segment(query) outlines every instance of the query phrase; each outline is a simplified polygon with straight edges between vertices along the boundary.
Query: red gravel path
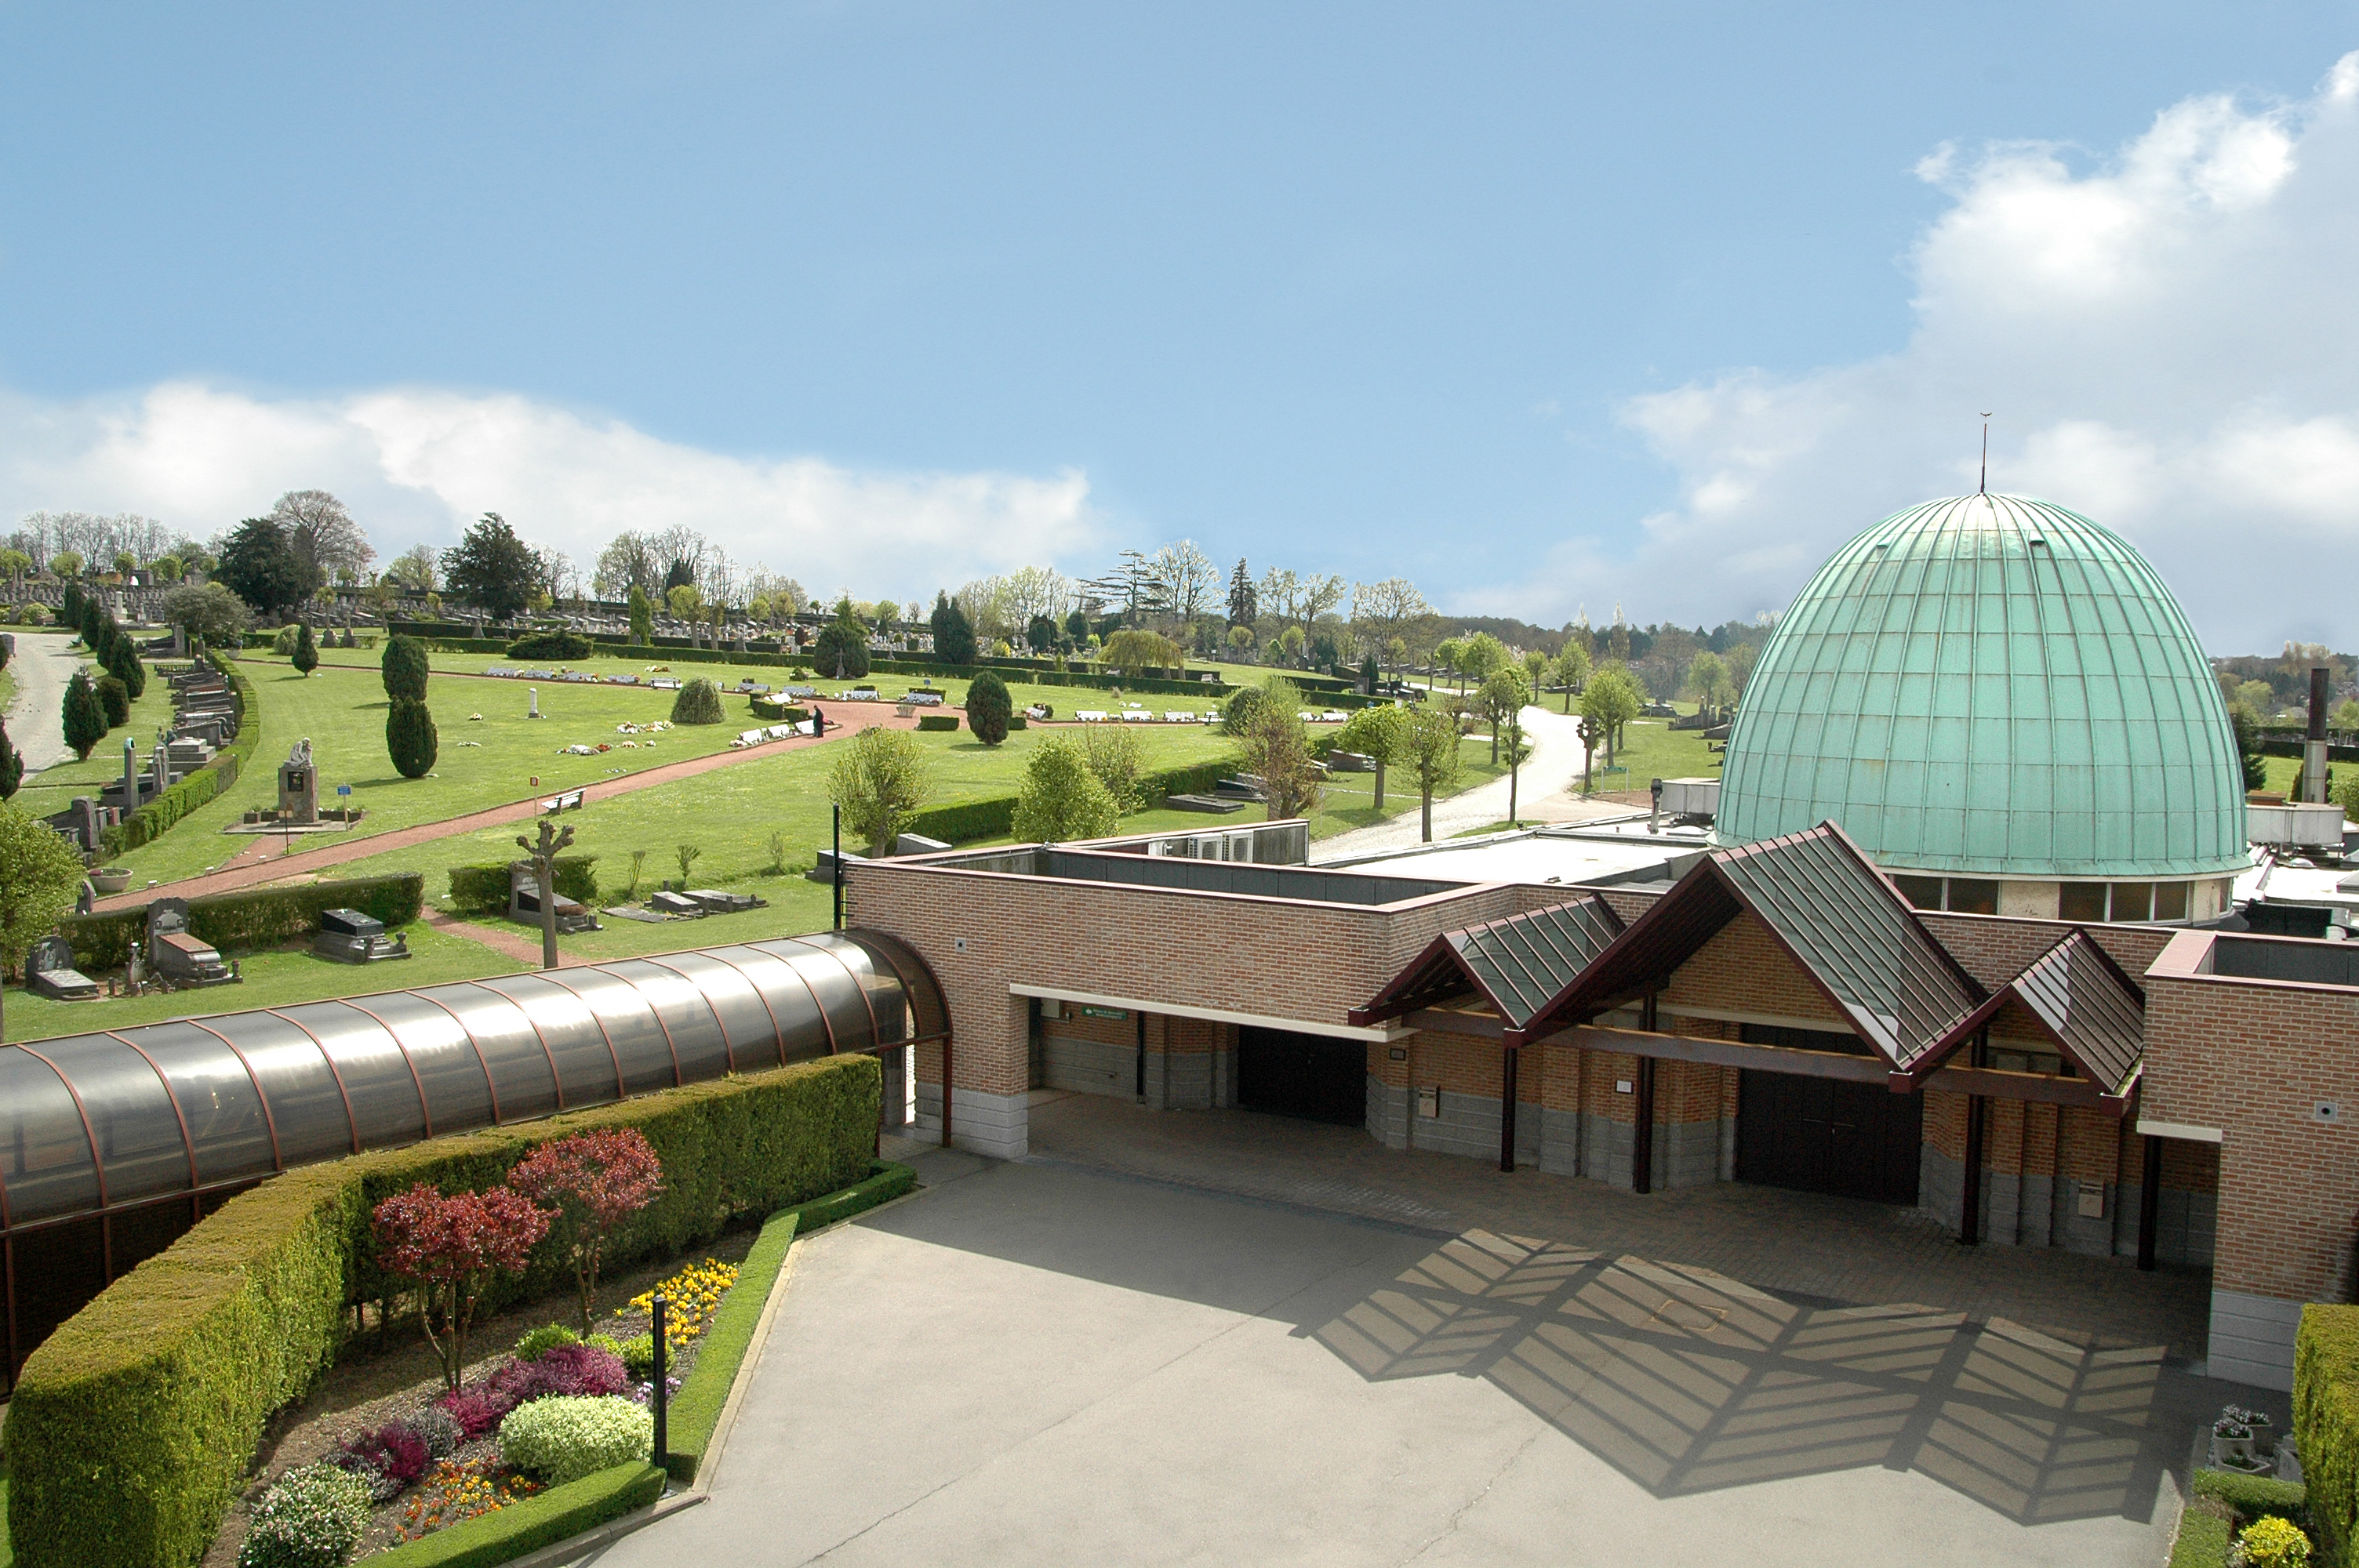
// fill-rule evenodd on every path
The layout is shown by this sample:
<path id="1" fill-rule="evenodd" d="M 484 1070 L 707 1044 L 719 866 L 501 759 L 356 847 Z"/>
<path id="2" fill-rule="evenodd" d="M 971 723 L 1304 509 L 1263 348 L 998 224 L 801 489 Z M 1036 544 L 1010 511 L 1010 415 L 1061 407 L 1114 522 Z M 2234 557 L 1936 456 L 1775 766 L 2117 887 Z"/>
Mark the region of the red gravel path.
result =
<path id="1" fill-rule="evenodd" d="M 280 840 L 262 833 L 213 872 L 100 900 L 96 907 L 105 910 L 140 905 L 158 897 L 194 898 L 307 874 L 390 851 L 535 817 L 539 814 L 539 802 L 556 792 L 542 791 L 519 800 L 440 821 L 357 838 L 341 836 L 333 842 L 288 854 L 277 853 Z M 808 737 L 767 742 L 741 750 L 723 751 L 582 786 L 586 805 L 800 748 L 807 749 Z M 862 723 L 832 724 L 825 738 L 809 744 L 828 744 L 875 724 L 891 730 L 915 730 L 916 719 L 897 719 L 888 708 L 885 713 L 861 715 Z M 530 957 L 537 965 L 539 952 L 535 942 Z"/>

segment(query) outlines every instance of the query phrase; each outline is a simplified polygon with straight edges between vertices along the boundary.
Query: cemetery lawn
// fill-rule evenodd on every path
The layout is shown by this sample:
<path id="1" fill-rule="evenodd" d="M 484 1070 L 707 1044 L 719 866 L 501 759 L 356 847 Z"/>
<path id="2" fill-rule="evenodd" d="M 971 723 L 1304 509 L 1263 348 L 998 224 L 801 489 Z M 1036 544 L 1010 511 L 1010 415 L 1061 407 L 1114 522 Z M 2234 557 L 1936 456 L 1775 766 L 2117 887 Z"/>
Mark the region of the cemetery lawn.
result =
<path id="1" fill-rule="evenodd" d="M 341 964 L 315 957 L 306 948 L 281 948 L 244 955 L 230 949 L 223 957 L 238 957 L 244 983 L 139 997 L 67 1003 L 34 997 L 11 985 L 5 1002 L 5 1040 L 14 1042 L 243 1010 L 273 1007 L 518 972 L 527 967 L 477 942 L 415 922 L 401 929 L 413 953 L 412 958 L 362 967 Z"/>
<path id="2" fill-rule="evenodd" d="M 1635 791 L 1646 795 L 1653 778 L 1718 777 L 1723 762 L 1722 753 L 1704 739 L 1702 730 L 1671 731 L 1667 719 L 1641 719 L 1631 720 L 1624 729 L 1624 744 L 1614 758 L 1616 768 L 1627 768 L 1627 773 L 1606 773 L 1603 750 L 1596 753 L 1593 790 L 1601 795 Z M 1578 773 L 1573 791 L 1579 793 Z"/>
<path id="3" fill-rule="evenodd" d="M 603 903 L 616 903 L 631 879 L 631 851 L 645 850 L 639 896 L 679 877 L 676 847 L 689 844 L 701 851 L 687 878 L 689 885 L 750 889 L 781 905 L 820 912 L 766 933 L 783 935 L 825 925 L 826 888 L 771 871 L 780 862 L 790 874 L 809 870 L 831 836 L 829 777 L 847 741 L 837 739 L 586 806 L 560 819 L 576 833 L 571 853 L 593 855 Z M 928 807 L 1016 794 L 1029 753 L 1046 736 L 1079 734 L 1068 728 L 1016 731 L 998 748 L 985 748 L 964 732 L 913 732 L 929 761 Z M 413 871 L 424 872 L 429 900 L 448 893 L 447 869 L 452 865 L 503 863 L 516 857 L 515 839 L 527 825 L 512 824 L 367 858 L 335 869 L 336 876 L 360 876 Z M 1230 757 L 1235 744 L 1208 727 L 1137 727 L 1146 767 L 1155 769 Z M 603 939 L 626 946 L 643 933 L 663 933 L 676 947 L 734 938 L 708 935 L 761 914 L 659 926 L 627 924 L 631 931 Z M 845 705 L 832 713 L 849 726 L 877 711 L 870 705 Z M 1154 813 L 1184 817 L 1191 827 L 1214 826 L 1223 818 L 1181 813 Z M 782 838 L 783 860 L 773 856 L 771 834 Z M 593 944 L 598 935 L 560 940 Z"/>
<path id="4" fill-rule="evenodd" d="M 123 857 L 138 883 L 201 874 L 252 841 L 221 830 L 248 809 L 277 805 L 276 771 L 298 740 L 311 739 L 322 807 L 350 804 L 367 809 L 355 833 L 364 836 L 444 819 L 542 793 L 573 789 L 609 777 L 721 751 L 749 721 L 674 729 L 651 738 L 618 735 L 617 724 L 668 719 L 674 694 L 625 687 L 538 686 L 542 720 L 527 720 L 527 695 L 521 683 L 442 680 L 429 682 L 428 700 L 439 731 L 439 761 L 426 779 L 405 780 L 392 768 L 384 741 L 387 705 L 377 666 L 322 665 L 309 680 L 297 676 L 285 660 L 248 655 L 237 665 L 253 687 L 262 730 L 251 763 L 235 785 L 153 842 Z M 560 755 L 560 748 L 573 742 L 614 744 L 614 750 L 588 756 Z M 353 786 L 348 801 L 334 793 L 340 784 Z M 168 719 L 168 703 L 147 734 Z M 119 773 L 119 741 L 110 737 L 115 762 Z M 56 794 L 61 810 L 71 791 Z M 68 769 L 41 776 L 44 784 Z"/>

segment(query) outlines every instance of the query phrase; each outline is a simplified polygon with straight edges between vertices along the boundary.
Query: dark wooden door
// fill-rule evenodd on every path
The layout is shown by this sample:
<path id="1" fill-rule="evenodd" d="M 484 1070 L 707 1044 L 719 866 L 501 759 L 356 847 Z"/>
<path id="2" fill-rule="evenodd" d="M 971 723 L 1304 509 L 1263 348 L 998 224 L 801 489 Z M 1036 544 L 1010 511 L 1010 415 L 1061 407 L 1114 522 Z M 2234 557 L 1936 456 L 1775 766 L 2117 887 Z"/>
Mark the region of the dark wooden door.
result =
<path id="1" fill-rule="evenodd" d="M 1881 1085 L 1747 1070 L 1741 1076 L 1736 1174 L 1741 1181 L 1910 1206 L 1917 1202 L 1922 1103 L 1919 1096 L 1896 1094 Z"/>
<path id="2" fill-rule="evenodd" d="M 1245 1108 L 1354 1126 L 1365 1124 L 1366 1049 L 1360 1042 L 1264 1028 L 1244 1027 L 1239 1030 L 1236 1099 Z"/>

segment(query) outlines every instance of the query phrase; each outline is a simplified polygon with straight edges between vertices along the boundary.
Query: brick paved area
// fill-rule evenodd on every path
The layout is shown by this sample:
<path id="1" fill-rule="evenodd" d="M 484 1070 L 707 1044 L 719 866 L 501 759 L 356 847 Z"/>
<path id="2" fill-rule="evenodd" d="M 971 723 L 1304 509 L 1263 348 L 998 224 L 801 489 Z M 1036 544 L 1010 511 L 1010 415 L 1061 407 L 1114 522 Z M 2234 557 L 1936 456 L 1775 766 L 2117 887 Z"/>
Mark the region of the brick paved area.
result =
<path id="1" fill-rule="evenodd" d="M 2010 1322 L 2077 1346 L 2156 1346 L 2182 1365 L 2203 1356 L 2209 1305 L 2210 1272 L 2170 1268 L 2142 1275 L 2128 1259 L 2093 1259 L 2049 1249 L 1966 1248 L 1917 1210 L 1727 1183 L 1639 1196 L 1594 1182 L 1522 1169 L 1508 1176 L 1484 1162 L 1428 1152 L 1386 1150 L 1359 1130 L 1235 1109 L 1154 1112 L 1106 1097 L 1038 1093 L 1031 1109 L 1030 1147 L 1034 1157 L 1418 1226 L 1442 1235 L 1481 1229 L 1701 1270 L 1802 1303 L 1921 1307 L 1978 1323 Z"/>

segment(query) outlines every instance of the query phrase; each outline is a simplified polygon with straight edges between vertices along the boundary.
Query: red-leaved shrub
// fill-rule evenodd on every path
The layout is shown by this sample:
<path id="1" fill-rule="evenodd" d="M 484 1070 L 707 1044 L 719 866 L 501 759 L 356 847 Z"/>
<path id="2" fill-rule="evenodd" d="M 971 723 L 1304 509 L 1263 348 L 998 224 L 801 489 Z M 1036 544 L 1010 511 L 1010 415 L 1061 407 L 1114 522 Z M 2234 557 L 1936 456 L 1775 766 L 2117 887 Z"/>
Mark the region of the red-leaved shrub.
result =
<path id="1" fill-rule="evenodd" d="M 496 1368 L 487 1379 L 461 1392 L 443 1395 L 436 1403 L 457 1421 L 470 1440 L 495 1428 L 515 1408 L 543 1397 L 611 1395 L 623 1393 L 630 1384 L 622 1358 L 606 1350 L 587 1345 L 556 1346 L 531 1361 L 510 1361 Z"/>
<path id="2" fill-rule="evenodd" d="M 411 1281 L 419 1293 L 422 1325 L 443 1362 L 446 1389 L 459 1390 L 468 1327 L 481 1291 L 495 1273 L 522 1271 L 532 1249 L 547 1232 L 550 1217 L 523 1195 L 506 1187 L 447 1196 L 421 1183 L 380 1203 L 372 1213 L 373 1229 L 380 1264 L 390 1273 Z M 434 1325 L 439 1314 L 445 1331 L 438 1336 Z"/>
<path id="3" fill-rule="evenodd" d="M 647 1205 L 663 1190 L 660 1160 L 646 1137 L 634 1128 L 586 1131 L 543 1144 L 511 1170 L 506 1180 L 512 1189 L 553 1210 L 556 1229 L 575 1272 L 583 1334 L 592 1331 L 593 1302 L 608 1232 Z"/>

